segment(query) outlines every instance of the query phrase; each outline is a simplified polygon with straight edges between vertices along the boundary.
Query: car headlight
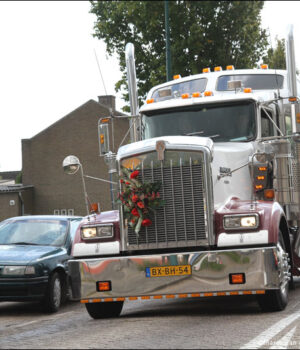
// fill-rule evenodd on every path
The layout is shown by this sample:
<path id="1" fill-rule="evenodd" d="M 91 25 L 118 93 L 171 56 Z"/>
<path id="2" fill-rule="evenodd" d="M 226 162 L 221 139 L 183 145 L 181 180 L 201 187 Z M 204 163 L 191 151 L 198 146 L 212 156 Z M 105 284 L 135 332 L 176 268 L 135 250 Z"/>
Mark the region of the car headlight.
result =
<path id="1" fill-rule="evenodd" d="M 1 274 L 4 275 L 30 275 L 35 274 L 35 267 L 33 266 L 4 266 L 1 271 Z"/>
<path id="2" fill-rule="evenodd" d="M 258 228 L 259 224 L 259 218 L 258 214 L 255 214 L 251 215 L 234 215 L 230 216 L 230 215 L 224 217 L 223 221 L 224 229 L 254 229 Z"/>
<path id="3" fill-rule="evenodd" d="M 108 238 L 112 238 L 113 236 L 113 226 L 112 224 L 110 225 L 99 225 L 95 226 L 83 227 L 81 229 L 81 235 L 82 239 L 95 239 Z"/>

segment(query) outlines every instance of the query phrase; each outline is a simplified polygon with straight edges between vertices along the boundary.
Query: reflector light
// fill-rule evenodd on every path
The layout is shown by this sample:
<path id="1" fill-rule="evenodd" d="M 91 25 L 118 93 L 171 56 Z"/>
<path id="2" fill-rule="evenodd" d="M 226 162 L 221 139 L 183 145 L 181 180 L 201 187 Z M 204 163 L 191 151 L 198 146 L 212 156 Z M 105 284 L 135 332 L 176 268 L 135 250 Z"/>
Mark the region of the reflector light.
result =
<path id="1" fill-rule="evenodd" d="M 110 291 L 111 289 L 111 281 L 100 281 L 96 282 L 97 291 Z"/>
<path id="2" fill-rule="evenodd" d="M 245 282 L 245 274 L 243 273 L 238 273 L 234 274 L 229 274 L 229 283 L 232 284 L 244 284 Z"/>
<path id="3" fill-rule="evenodd" d="M 218 66 L 214 68 L 215 73 L 217 71 L 222 71 L 222 67 L 220 66 Z"/>
<path id="4" fill-rule="evenodd" d="M 182 99 L 186 99 L 189 98 L 189 94 L 187 93 L 185 93 L 181 95 Z"/>
<path id="5" fill-rule="evenodd" d="M 274 199 L 275 197 L 275 193 L 274 189 L 268 189 L 264 190 L 264 198 L 267 199 Z"/>
<path id="6" fill-rule="evenodd" d="M 199 92 L 194 92 L 192 95 L 192 97 L 201 97 L 201 93 Z"/>
<path id="7" fill-rule="evenodd" d="M 204 92 L 204 96 L 207 96 L 205 97 L 209 96 L 213 96 L 213 92 L 211 91 L 206 91 Z"/>
<path id="8" fill-rule="evenodd" d="M 109 122 L 109 118 L 104 118 L 106 119 L 101 119 L 100 123 L 108 123 Z"/>
<path id="9" fill-rule="evenodd" d="M 104 144 L 104 134 L 100 134 L 100 143 L 103 144 Z"/>
<path id="10" fill-rule="evenodd" d="M 266 171 L 267 169 L 267 167 L 259 167 L 259 170 L 262 171 Z"/>
<path id="11" fill-rule="evenodd" d="M 268 69 L 268 65 L 266 64 L 261 64 L 260 68 L 261 66 L 261 69 Z"/>
<path id="12" fill-rule="evenodd" d="M 146 101 L 148 105 L 149 104 L 154 102 L 154 99 L 152 98 L 150 99 L 149 99 Z"/>
<path id="13" fill-rule="evenodd" d="M 263 185 L 255 185 L 255 189 L 259 190 L 262 189 L 263 189 Z"/>
<path id="14" fill-rule="evenodd" d="M 181 78 L 181 75 L 177 74 L 179 75 L 174 75 L 173 78 L 175 80 Z"/>
<path id="15" fill-rule="evenodd" d="M 300 123 L 300 113 L 296 113 L 296 122 L 299 123 Z"/>
<path id="16" fill-rule="evenodd" d="M 203 68 L 202 72 L 205 73 L 209 73 L 210 72 L 210 68 Z"/>
<path id="17" fill-rule="evenodd" d="M 257 176 L 256 179 L 259 180 L 264 180 L 265 178 L 265 176 Z"/>
<path id="18" fill-rule="evenodd" d="M 244 88 L 244 93 L 251 93 L 252 91 L 252 89 L 250 88 Z"/>
<path id="19" fill-rule="evenodd" d="M 226 65 L 226 70 L 234 70 L 234 66 L 232 65 L 228 65 L 227 67 Z"/>

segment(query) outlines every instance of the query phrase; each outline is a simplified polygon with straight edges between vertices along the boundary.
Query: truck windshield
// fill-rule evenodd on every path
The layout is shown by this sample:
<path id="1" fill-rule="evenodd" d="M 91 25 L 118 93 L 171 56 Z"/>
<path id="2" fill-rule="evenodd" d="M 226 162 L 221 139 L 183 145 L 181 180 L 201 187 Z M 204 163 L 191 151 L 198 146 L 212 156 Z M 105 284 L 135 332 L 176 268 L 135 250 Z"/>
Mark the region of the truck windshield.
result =
<path id="1" fill-rule="evenodd" d="M 238 142 L 249 141 L 255 139 L 256 133 L 256 128 L 255 107 L 253 102 L 206 105 L 199 105 L 174 109 L 159 110 L 146 112 L 142 117 L 142 134 L 144 139 L 162 136 L 181 135 L 185 135 L 205 137 L 211 137 L 214 142 Z"/>

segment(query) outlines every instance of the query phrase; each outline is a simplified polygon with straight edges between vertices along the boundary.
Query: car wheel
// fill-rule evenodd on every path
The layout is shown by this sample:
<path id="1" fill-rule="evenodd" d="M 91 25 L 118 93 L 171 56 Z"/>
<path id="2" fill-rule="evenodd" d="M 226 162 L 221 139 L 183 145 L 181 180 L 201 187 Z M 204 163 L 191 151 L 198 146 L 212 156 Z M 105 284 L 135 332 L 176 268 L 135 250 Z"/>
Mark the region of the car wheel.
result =
<path id="1" fill-rule="evenodd" d="M 115 302 L 109 302 L 89 303 L 85 304 L 87 311 L 91 317 L 95 319 L 108 318 L 118 317 L 120 314 L 122 310 L 123 305 L 124 301 L 117 301 Z"/>
<path id="2" fill-rule="evenodd" d="M 47 289 L 46 295 L 43 304 L 45 311 L 48 312 L 53 313 L 58 311 L 61 305 L 62 301 L 62 292 L 63 290 L 62 285 L 62 281 L 59 273 L 57 272 L 56 272 L 51 275 Z"/>
<path id="3" fill-rule="evenodd" d="M 283 310 L 286 306 L 288 302 L 289 283 L 290 275 L 289 255 L 286 251 L 284 240 L 281 232 L 279 230 L 278 236 L 277 251 L 278 267 L 278 271 L 280 283 L 280 288 L 275 290 L 269 290 L 263 295 L 257 295 L 257 300 L 262 311 L 272 312 L 273 311 L 279 311 Z"/>

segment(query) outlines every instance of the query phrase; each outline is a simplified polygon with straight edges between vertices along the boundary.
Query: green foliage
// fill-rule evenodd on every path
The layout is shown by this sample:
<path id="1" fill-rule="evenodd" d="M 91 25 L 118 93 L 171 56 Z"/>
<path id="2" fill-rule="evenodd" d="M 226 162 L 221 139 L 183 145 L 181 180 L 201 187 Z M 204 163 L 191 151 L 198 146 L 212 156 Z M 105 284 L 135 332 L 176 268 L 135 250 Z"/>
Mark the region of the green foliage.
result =
<path id="1" fill-rule="evenodd" d="M 262 56 L 267 48 L 267 36 L 266 31 L 260 28 L 261 20 L 260 15 L 264 2 L 260 1 L 184 1 L 169 1 L 169 15 L 172 74 L 180 74 L 186 76 L 202 72 L 203 67 L 225 66 L 232 63 L 236 68 L 253 68 Z M 116 85 L 116 91 L 127 91 L 125 55 L 125 44 L 132 41 L 135 48 L 136 65 L 140 103 L 145 99 L 147 93 L 153 86 L 166 81 L 166 54 L 164 6 L 166 1 L 91 1 L 91 13 L 96 14 L 97 20 L 94 26 L 94 36 L 105 41 L 107 51 L 110 55 L 117 54 L 120 60 L 120 68 L 123 73 L 122 78 Z M 123 98 L 128 102 L 128 93 L 123 93 Z"/>
<path id="2" fill-rule="evenodd" d="M 21 172 L 19 173 L 18 174 L 16 177 L 15 182 L 17 184 L 21 184 L 22 182 L 22 172 Z"/>
<path id="3" fill-rule="evenodd" d="M 278 39 L 278 37 L 276 37 L 276 45 L 275 49 L 271 48 L 268 49 L 267 54 L 267 55 L 263 57 L 263 63 L 269 64 L 268 65 L 268 67 L 272 69 L 286 69 L 285 47 L 285 39 Z"/>

